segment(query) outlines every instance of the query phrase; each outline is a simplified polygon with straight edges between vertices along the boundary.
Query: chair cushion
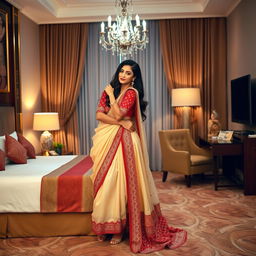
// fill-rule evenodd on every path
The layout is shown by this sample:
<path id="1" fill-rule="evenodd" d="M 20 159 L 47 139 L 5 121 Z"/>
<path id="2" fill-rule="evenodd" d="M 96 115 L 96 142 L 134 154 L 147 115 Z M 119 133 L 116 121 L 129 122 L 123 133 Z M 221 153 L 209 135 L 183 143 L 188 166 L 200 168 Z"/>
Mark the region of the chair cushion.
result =
<path id="1" fill-rule="evenodd" d="M 193 166 L 208 164 L 212 163 L 213 160 L 212 157 L 205 156 L 201 155 L 191 155 L 190 158 L 192 167 Z"/>

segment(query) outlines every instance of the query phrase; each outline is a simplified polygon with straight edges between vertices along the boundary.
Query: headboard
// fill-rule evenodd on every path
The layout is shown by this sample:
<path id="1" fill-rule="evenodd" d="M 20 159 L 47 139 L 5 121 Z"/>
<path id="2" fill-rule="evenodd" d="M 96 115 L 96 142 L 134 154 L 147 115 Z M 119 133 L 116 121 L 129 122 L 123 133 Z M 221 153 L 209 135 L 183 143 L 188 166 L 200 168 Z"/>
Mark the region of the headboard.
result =
<path id="1" fill-rule="evenodd" d="M 11 133 L 16 130 L 15 123 L 15 111 L 14 107 L 6 106 L 0 106 L 0 136 L 5 134 L 6 133 L 10 134 Z"/>
<path id="2" fill-rule="evenodd" d="M 8 34 L 6 38 L 13 39 L 11 40 L 5 40 L 4 52 L 9 53 L 8 55 L 4 54 L 6 58 L 6 61 L 4 65 L 6 68 L 6 78 L 7 84 L 5 88 L 1 88 L 0 93 L 0 135 L 7 133 L 11 133 L 14 131 L 22 132 L 22 116 L 21 93 L 20 70 L 20 42 L 19 21 L 20 19 L 19 10 L 7 1 L 0 1 L 0 9 L 3 10 L 4 16 L 7 22 L 7 16 L 8 18 L 8 29 Z"/>

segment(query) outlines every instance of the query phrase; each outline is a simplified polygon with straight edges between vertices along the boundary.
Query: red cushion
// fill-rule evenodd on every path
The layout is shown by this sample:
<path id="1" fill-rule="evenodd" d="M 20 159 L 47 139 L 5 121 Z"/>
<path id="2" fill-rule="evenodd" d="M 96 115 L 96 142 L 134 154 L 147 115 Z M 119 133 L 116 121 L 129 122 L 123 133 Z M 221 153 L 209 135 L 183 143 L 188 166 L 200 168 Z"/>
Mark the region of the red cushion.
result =
<path id="1" fill-rule="evenodd" d="M 27 157 L 30 158 L 34 158 L 32 159 L 36 158 L 35 149 L 33 145 L 22 135 L 20 134 L 18 134 L 18 139 L 19 143 L 21 143 L 23 147 L 27 150 Z"/>
<path id="2" fill-rule="evenodd" d="M 5 147 L 6 155 L 9 159 L 15 163 L 19 164 L 23 164 L 27 163 L 27 150 L 16 140 L 12 137 L 7 134 L 5 136 Z"/>
<path id="3" fill-rule="evenodd" d="M 5 169 L 5 154 L 0 148 L 0 171 L 6 170 Z"/>

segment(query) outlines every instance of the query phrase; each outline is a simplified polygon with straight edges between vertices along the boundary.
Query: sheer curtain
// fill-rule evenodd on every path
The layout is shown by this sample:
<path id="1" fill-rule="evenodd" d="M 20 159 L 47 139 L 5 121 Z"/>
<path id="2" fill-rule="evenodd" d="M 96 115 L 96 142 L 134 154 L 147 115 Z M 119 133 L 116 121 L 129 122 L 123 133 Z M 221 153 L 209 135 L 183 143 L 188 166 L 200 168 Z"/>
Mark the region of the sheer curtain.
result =
<path id="1" fill-rule="evenodd" d="M 166 82 L 165 77 L 160 49 L 159 34 L 159 25 L 158 21 L 148 21 L 149 39 L 149 43 L 145 51 L 140 51 L 137 55 L 130 57 L 140 65 L 144 83 L 145 99 L 149 102 L 146 113 L 147 117 L 146 121 L 144 122 L 147 136 L 148 151 L 149 151 L 150 166 L 152 170 L 161 170 L 161 155 L 158 135 L 158 131 L 164 129 L 169 129 L 172 125 L 170 98 Z M 79 129 L 81 153 L 88 154 L 92 145 L 92 137 L 97 124 L 95 117 L 96 108 L 101 94 L 105 87 L 110 81 L 118 65 L 122 60 L 121 58 L 103 50 L 99 44 L 99 35 L 100 23 L 89 24 L 89 30 L 88 43 L 85 68 L 83 78 L 82 85 L 78 101 L 79 125 Z"/>

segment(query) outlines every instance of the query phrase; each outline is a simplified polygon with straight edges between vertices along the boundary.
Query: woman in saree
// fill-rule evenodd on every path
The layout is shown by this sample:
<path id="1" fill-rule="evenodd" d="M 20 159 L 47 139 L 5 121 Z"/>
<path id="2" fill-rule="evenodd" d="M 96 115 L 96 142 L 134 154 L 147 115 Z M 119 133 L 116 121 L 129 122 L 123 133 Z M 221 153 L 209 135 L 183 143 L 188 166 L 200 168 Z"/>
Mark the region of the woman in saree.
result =
<path id="1" fill-rule="evenodd" d="M 129 240 L 131 251 L 135 253 L 147 253 L 160 250 L 166 247 L 172 248 L 176 248 L 182 245 L 186 240 L 187 234 L 184 230 L 168 226 L 166 219 L 162 216 L 157 193 L 149 166 L 148 156 L 145 138 L 145 132 L 141 120 L 146 118 L 145 111 L 147 104 L 144 100 L 144 91 L 141 73 L 139 65 L 135 62 L 131 60 L 125 60 L 118 67 L 110 83 L 105 89 L 99 102 L 96 114 L 96 119 L 100 122 L 93 137 L 93 145 L 90 154 L 94 163 L 93 168 L 93 173 L 91 177 L 94 185 L 94 198 L 92 218 L 93 231 L 98 235 L 98 240 L 102 241 L 106 239 L 106 235 L 113 234 L 110 244 L 118 244 L 121 240 L 126 227 L 129 233 Z"/>

